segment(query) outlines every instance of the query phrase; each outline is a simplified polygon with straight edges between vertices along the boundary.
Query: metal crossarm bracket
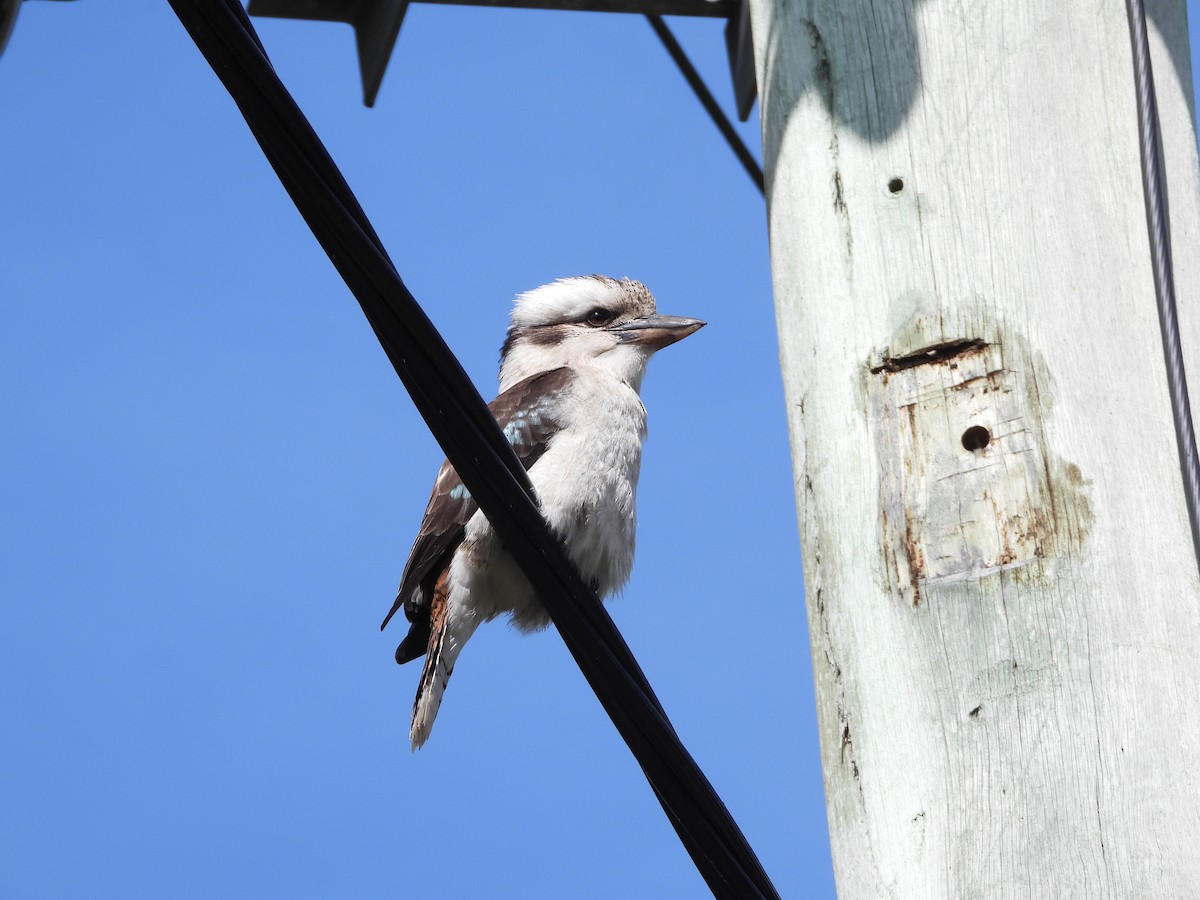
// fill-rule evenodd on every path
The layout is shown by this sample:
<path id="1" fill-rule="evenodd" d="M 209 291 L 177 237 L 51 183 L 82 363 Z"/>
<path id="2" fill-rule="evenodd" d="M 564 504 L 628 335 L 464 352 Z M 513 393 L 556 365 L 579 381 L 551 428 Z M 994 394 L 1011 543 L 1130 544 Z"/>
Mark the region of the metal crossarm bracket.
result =
<path id="1" fill-rule="evenodd" d="M 737 113 L 739 120 L 745 122 L 749 118 L 757 93 L 756 76 L 754 66 L 749 4 L 746 0 L 741 0 L 726 25 L 725 36 L 732 79 Z"/>
<path id="2" fill-rule="evenodd" d="M 251 0 L 247 11 L 253 16 L 343 22 L 354 26 L 363 87 L 364 104 L 369 108 L 373 106 L 410 0 Z"/>
<path id="3" fill-rule="evenodd" d="M 730 20 L 726 32 L 739 117 L 744 121 L 748 117 L 755 94 L 747 4 L 742 0 L 419 0 L 419 2 L 476 6 L 709 17 Z M 248 11 L 252 16 L 345 22 L 354 26 L 363 86 L 364 105 L 373 106 L 410 0 L 250 0 Z"/>
<path id="4" fill-rule="evenodd" d="M 0 55 L 2 55 L 15 24 L 16 19 L 22 0 L 0 0 Z"/>

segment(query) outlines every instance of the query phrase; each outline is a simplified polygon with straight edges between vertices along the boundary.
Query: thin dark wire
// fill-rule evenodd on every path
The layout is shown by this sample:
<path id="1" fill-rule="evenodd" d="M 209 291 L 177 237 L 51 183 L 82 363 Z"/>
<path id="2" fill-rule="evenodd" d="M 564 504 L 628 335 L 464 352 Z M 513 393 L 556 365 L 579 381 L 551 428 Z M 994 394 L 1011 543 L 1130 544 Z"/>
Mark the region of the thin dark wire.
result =
<path id="1" fill-rule="evenodd" d="M 1173 415 L 1187 508 L 1192 531 L 1194 552 L 1200 566 L 1200 459 L 1198 455 L 1180 339 L 1173 272 L 1167 201 L 1163 172 L 1161 137 L 1143 0 L 1126 0 L 1132 48 L 1138 118 L 1140 154 L 1147 223 L 1157 304 Z"/>
<path id="2" fill-rule="evenodd" d="M 169 0 L 175 12 L 230 93 L 295 204 L 355 296 L 389 358 L 427 424 L 508 549 L 537 590 L 570 652 L 641 767 L 673 827 L 714 895 L 723 898 L 778 898 L 777 892 L 721 800 L 679 740 L 630 651 L 596 597 L 574 570 L 532 499 L 526 475 L 477 392 L 399 276 L 358 203 L 315 133 L 274 73 L 238 0 Z"/>
<path id="3" fill-rule="evenodd" d="M 647 14 L 646 18 L 703 106 L 761 194 L 766 194 L 763 171 L 757 161 L 746 146 L 692 64 L 681 46 L 661 17 L 655 14 Z"/>

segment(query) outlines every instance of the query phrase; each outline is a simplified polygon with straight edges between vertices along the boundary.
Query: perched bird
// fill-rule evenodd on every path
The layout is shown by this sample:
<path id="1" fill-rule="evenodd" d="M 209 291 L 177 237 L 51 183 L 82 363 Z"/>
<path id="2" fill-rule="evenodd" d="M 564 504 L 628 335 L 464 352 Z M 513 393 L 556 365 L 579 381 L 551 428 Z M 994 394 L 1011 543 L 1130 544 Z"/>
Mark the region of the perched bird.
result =
<path id="1" fill-rule="evenodd" d="M 501 355 L 499 396 L 488 405 L 529 475 L 547 522 L 564 543 L 570 560 L 602 598 L 625 585 L 632 567 L 636 526 L 635 497 L 647 416 L 638 394 L 648 360 L 658 350 L 692 334 L 706 323 L 695 319 L 657 315 L 654 297 L 640 282 L 594 275 L 561 279 L 517 296 Z M 458 655 L 479 624 L 507 612 L 518 629 L 527 632 L 544 628 L 551 620 L 528 581 L 507 552 L 448 460 L 440 469 L 393 606 L 382 628 L 402 606 L 411 625 L 395 654 L 398 664 L 426 657 L 413 706 L 410 737 L 414 751 L 427 740 Z"/>

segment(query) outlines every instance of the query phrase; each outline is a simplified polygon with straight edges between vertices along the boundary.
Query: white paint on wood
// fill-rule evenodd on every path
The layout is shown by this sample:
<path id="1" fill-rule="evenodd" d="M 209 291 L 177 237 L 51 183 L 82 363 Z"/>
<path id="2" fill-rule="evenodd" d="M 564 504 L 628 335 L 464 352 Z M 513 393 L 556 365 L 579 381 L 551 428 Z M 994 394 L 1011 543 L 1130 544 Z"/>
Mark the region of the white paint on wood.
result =
<path id="1" fill-rule="evenodd" d="M 1191 897 L 1200 885 L 1200 586 L 1183 502 L 1154 302 L 1141 191 L 1128 30 L 1121 1 L 966 3 L 956 0 L 750 0 L 763 116 L 772 259 L 784 379 L 792 438 L 834 864 L 841 898 Z M 1200 199 L 1183 2 L 1150 4 L 1186 359 L 1200 384 Z"/>

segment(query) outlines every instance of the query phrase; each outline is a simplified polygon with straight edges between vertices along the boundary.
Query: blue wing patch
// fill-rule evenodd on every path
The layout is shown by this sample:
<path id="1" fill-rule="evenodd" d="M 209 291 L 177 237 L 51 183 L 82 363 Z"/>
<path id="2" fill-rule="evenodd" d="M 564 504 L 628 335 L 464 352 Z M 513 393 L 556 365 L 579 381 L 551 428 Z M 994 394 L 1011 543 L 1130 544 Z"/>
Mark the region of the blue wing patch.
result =
<path id="1" fill-rule="evenodd" d="M 402 607 L 413 627 L 398 651 L 397 661 L 403 662 L 424 654 L 429 630 L 429 606 L 434 582 L 463 538 L 466 525 L 478 508 L 469 491 L 448 463 L 444 463 L 438 475 L 419 531 L 403 573 L 395 601 L 383 625 Z M 522 465 L 528 469 L 538 460 L 562 424 L 556 420 L 555 408 L 561 392 L 568 388 L 572 375 L 569 368 L 561 368 L 533 376 L 518 383 L 493 400 L 489 407 Z"/>

